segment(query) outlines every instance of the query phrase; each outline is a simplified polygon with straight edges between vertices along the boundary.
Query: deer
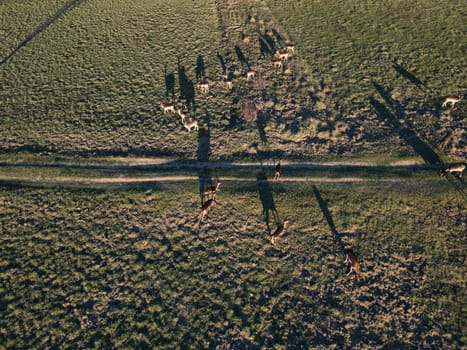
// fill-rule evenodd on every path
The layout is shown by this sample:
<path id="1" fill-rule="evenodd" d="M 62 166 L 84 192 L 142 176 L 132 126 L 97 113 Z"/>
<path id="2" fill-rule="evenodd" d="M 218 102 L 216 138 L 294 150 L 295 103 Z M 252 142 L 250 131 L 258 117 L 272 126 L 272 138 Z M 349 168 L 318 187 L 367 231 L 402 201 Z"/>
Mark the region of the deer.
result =
<path id="1" fill-rule="evenodd" d="M 287 44 L 286 47 L 286 51 L 289 53 L 294 53 L 295 46 L 292 44 Z"/>
<path id="2" fill-rule="evenodd" d="M 209 91 L 209 83 L 207 82 L 200 82 L 198 85 L 201 90 L 202 93 L 208 93 Z"/>
<path id="3" fill-rule="evenodd" d="M 174 104 L 168 104 L 160 103 L 160 107 L 163 109 L 164 113 L 164 114 L 168 112 L 170 112 L 175 113 L 175 109 Z"/>
<path id="4" fill-rule="evenodd" d="M 275 59 L 271 61 L 272 64 L 274 68 L 282 68 L 283 64 L 281 60 L 279 59 Z"/>
<path id="5" fill-rule="evenodd" d="M 227 81 L 226 79 L 226 85 L 229 90 L 233 88 L 233 81 L 232 79 L 228 79 Z"/>
<path id="6" fill-rule="evenodd" d="M 443 150 L 444 150 L 452 139 L 453 137 L 453 133 L 451 132 L 444 137 L 440 143 L 440 149 Z"/>
<path id="7" fill-rule="evenodd" d="M 453 164 L 444 169 L 440 171 L 439 176 L 442 177 L 446 176 L 447 173 L 458 173 L 458 177 L 461 178 L 462 176 L 462 172 L 466 169 L 466 165 L 463 163 L 456 163 L 458 164 Z"/>
<path id="8" fill-rule="evenodd" d="M 454 107 L 456 103 L 460 102 L 463 98 L 464 97 L 459 97 L 461 98 L 454 96 L 448 96 L 445 100 L 442 105 L 442 107 L 445 107 L 449 104 L 451 104 L 451 107 Z"/>
<path id="9" fill-rule="evenodd" d="M 280 158 L 275 168 L 275 172 L 274 181 L 278 181 L 281 175 L 281 160 Z"/>
<path id="10" fill-rule="evenodd" d="M 201 206 L 201 210 L 199 216 L 199 222 L 203 222 L 202 221 L 210 208 L 214 205 L 215 201 L 215 193 L 212 198 L 208 200 Z"/>
<path id="11" fill-rule="evenodd" d="M 251 70 L 247 71 L 247 80 L 250 80 L 255 78 L 255 73 L 254 71 L 250 69 Z"/>
<path id="12" fill-rule="evenodd" d="M 189 131 L 187 132 L 191 132 L 191 129 L 194 128 L 195 130 L 199 130 L 199 129 L 197 121 L 193 120 L 192 121 L 186 122 L 184 122 L 184 127 Z"/>
<path id="13" fill-rule="evenodd" d="M 276 240 L 280 237 L 285 233 L 285 230 L 289 222 L 288 220 L 284 220 L 282 224 L 277 228 L 271 236 L 271 243 L 274 244 L 275 244 Z"/>
<path id="14" fill-rule="evenodd" d="M 286 51 L 277 51 L 277 56 L 278 54 L 279 59 L 284 61 L 288 60 L 289 56 L 289 53 Z"/>
<path id="15" fill-rule="evenodd" d="M 346 256 L 345 263 L 350 262 L 350 269 L 348 273 L 347 272 L 347 276 L 351 274 L 353 270 L 354 271 L 356 275 L 357 281 L 359 281 L 361 277 L 361 274 L 358 261 L 356 256 L 352 249 L 346 249 Z"/>
<path id="16" fill-rule="evenodd" d="M 178 112 L 178 114 L 181 118 L 182 122 L 185 123 L 186 118 L 190 115 L 188 111 L 183 111 L 182 109 L 178 109 L 177 114 Z"/>
<path id="17" fill-rule="evenodd" d="M 217 181 L 215 185 L 205 188 L 203 192 L 203 196 L 211 195 L 214 196 L 219 190 L 219 186 L 220 188 L 221 182 L 219 181 Z"/>

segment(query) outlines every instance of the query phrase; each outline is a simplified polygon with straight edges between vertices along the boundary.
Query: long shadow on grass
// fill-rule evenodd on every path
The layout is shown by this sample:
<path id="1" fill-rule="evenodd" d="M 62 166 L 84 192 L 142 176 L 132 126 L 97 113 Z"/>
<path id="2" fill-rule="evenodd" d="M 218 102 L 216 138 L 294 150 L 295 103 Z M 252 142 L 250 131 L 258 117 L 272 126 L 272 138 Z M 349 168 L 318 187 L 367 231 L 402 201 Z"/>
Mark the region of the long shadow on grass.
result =
<path id="1" fill-rule="evenodd" d="M 177 63 L 179 78 L 180 93 L 183 97 L 184 95 L 187 100 L 187 105 L 193 109 L 194 111 L 195 109 L 195 87 L 193 81 L 187 78 L 185 67 L 180 65 L 180 61 L 179 58 Z"/>
<path id="2" fill-rule="evenodd" d="M 345 246 L 341 238 L 341 236 L 337 230 L 333 221 L 332 215 L 331 214 L 327 206 L 327 204 L 323 199 L 319 191 L 316 186 L 313 186 L 313 191 L 320 207 L 327 222 L 331 230 L 332 235 L 335 242 L 339 247 L 339 250 L 340 248 L 342 254 L 345 255 Z"/>
<path id="3" fill-rule="evenodd" d="M 174 98 L 175 92 L 175 76 L 173 72 L 167 73 L 167 65 L 164 65 L 164 74 L 166 90 L 166 99 L 168 99 L 169 95 L 172 95 L 172 99 Z"/>
<path id="4" fill-rule="evenodd" d="M 84 0 L 70 0 L 61 7 L 56 13 L 49 17 L 46 21 L 41 24 L 29 35 L 14 49 L 5 57 L 0 61 L 0 65 L 2 65 L 8 61 L 12 57 L 22 48 L 28 44 L 32 40 L 46 29 L 64 14 L 80 4 Z"/>
<path id="5" fill-rule="evenodd" d="M 198 55 L 197 60 L 196 68 L 195 70 L 196 76 L 196 80 L 199 81 L 204 79 L 205 75 L 205 65 L 203 57 L 200 55 Z"/>
<path id="6" fill-rule="evenodd" d="M 397 72 L 419 88 L 421 89 L 423 88 L 427 88 L 426 84 L 419 79 L 412 73 L 407 70 L 399 64 L 394 62 L 392 66 Z"/>
<path id="7" fill-rule="evenodd" d="M 263 210 L 262 214 L 264 215 L 265 222 L 267 226 L 268 232 L 271 235 L 271 229 L 270 225 L 271 217 L 273 218 L 275 226 L 280 224 L 278 212 L 277 212 L 273 196 L 273 191 L 271 186 L 268 181 L 266 174 L 262 169 L 257 175 L 256 183 L 260 199 L 262 204 Z"/>
<path id="8" fill-rule="evenodd" d="M 237 55 L 237 57 L 243 67 L 244 64 L 247 67 L 249 67 L 249 64 L 247 59 L 244 55 L 240 47 L 239 46 L 235 46 L 235 51 Z"/>
<path id="9" fill-rule="evenodd" d="M 373 83 L 377 91 L 390 107 L 395 110 L 395 114 L 387 107 L 374 98 L 370 97 L 370 103 L 377 113 L 378 117 L 383 121 L 391 128 L 398 133 L 398 135 L 410 145 L 416 153 L 420 155 L 426 164 L 433 164 L 442 163 L 442 162 L 438 155 L 423 141 L 416 135 L 414 131 L 403 125 L 399 120 L 399 118 L 404 117 L 404 108 L 397 102 L 392 99 L 387 91 L 378 84 L 377 83 Z"/>
<path id="10" fill-rule="evenodd" d="M 206 128 L 200 128 L 198 135 L 198 149 L 197 158 L 198 162 L 202 162 L 205 163 L 209 162 L 210 144 L 210 116 L 206 110 L 205 116 L 203 121 Z M 207 166 L 199 167 L 198 171 L 199 183 L 199 188 L 202 206 L 204 199 L 202 195 L 204 189 L 208 186 L 212 186 L 211 168 Z"/>

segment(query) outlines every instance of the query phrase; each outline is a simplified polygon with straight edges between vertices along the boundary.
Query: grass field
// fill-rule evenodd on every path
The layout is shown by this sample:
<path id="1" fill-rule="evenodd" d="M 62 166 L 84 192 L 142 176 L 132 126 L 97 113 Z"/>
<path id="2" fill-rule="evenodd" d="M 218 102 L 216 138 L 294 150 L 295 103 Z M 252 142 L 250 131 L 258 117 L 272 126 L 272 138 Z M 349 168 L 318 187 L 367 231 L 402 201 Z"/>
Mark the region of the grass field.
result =
<path id="1" fill-rule="evenodd" d="M 465 341 L 465 202 L 444 182 L 409 180 L 387 183 L 273 183 L 266 181 L 243 183 L 232 181 L 225 183 L 215 205 L 200 226 L 196 226 L 199 202 L 197 181 L 156 183 L 116 190 L 82 189 L 2 186 L 1 246 L 1 343 L 6 348 L 203 348 L 326 348 L 336 343 L 348 347 L 455 349 Z M 352 245 L 359 256 L 364 279 L 358 283 L 347 276 L 341 246 Z M 268 239 L 268 225 L 274 231 L 276 219 L 292 221 L 288 233 L 273 246 Z M 264 174 L 258 173 L 256 178 L 264 180 Z"/>
<path id="2" fill-rule="evenodd" d="M 465 96 L 465 4 L 457 0 L 376 1 L 264 0 L 49 0 L 42 1 L 0 0 L 0 319 L 0 349 L 121 349 L 125 348 L 298 349 L 460 349 L 466 346 L 466 181 L 452 176 L 440 178 L 437 172 L 449 162 L 466 162 L 466 101 L 450 108 L 440 106 L 447 95 Z M 179 94 L 185 95 L 190 115 L 199 122 L 200 131 L 186 132 L 178 115 L 162 112 L 160 103 L 178 102 Z M 221 191 L 202 224 L 196 222 L 202 201 L 198 192 L 218 178 L 222 181 Z M 344 262 L 344 247 L 354 248 L 364 277 L 360 282 L 352 279 Z M 276 70 L 270 62 L 286 43 L 295 43 L 295 53 Z M 274 246 L 269 236 L 285 218 L 292 223 Z M 278 158 L 283 159 L 283 176 L 280 182 L 271 181 Z M 233 80 L 233 89 L 228 89 L 221 75 L 226 71 Z M 208 80 L 210 91 L 202 94 L 197 83 Z M 449 132 L 454 136 L 443 150 L 439 143 Z M 250 68 L 257 74 L 251 82 L 244 77 Z M 243 112 L 250 102 L 256 107 L 253 115 Z"/>

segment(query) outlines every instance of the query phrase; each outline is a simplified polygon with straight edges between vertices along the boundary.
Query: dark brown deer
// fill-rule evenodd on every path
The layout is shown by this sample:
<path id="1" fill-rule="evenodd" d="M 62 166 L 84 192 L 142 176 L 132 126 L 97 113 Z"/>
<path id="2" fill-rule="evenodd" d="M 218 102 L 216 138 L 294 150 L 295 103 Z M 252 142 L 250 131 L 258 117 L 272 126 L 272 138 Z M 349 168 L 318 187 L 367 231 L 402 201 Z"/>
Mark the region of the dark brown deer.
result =
<path id="1" fill-rule="evenodd" d="M 202 221 L 210 208 L 214 205 L 215 201 L 215 193 L 212 198 L 207 201 L 201 206 L 201 210 L 199 216 L 199 222 L 203 222 Z"/>
<path id="2" fill-rule="evenodd" d="M 274 181 L 278 181 L 281 175 L 281 160 L 280 158 L 275 168 L 275 172 Z"/>
<path id="3" fill-rule="evenodd" d="M 284 234 L 289 221 L 288 220 L 284 220 L 282 224 L 275 230 L 271 237 L 271 243 L 274 244 L 275 244 L 276 240 Z"/>
<path id="4" fill-rule="evenodd" d="M 356 256 L 352 249 L 346 249 L 346 256 L 345 263 L 350 262 L 350 269 L 347 275 L 348 276 L 349 275 L 354 271 L 356 275 L 357 281 L 359 281 L 361 277 L 361 275 L 358 261 Z"/>
<path id="5" fill-rule="evenodd" d="M 212 195 L 214 196 L 219 190 L 219 186 L 220 188 L 221 182 L 219 181 L 217 181 L 215 185 L 205 188 L 203 192 L 203 196 Z"/>
<path id="6" fill-rule="evenodd" d="M 453 138 L 453 134 L 454 133 L 450 132 L 443 138 L 440 144 L 440 149 L 443 150 L 444 150 L 452 139 Z"/>

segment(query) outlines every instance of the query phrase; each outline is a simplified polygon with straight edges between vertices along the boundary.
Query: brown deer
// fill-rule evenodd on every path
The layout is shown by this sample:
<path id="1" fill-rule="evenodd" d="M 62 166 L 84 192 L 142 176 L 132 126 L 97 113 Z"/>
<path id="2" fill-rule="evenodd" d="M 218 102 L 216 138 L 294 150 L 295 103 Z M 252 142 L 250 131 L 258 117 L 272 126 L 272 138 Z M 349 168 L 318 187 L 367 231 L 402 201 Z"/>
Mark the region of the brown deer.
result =
<path id="1" fill-rule="evenodd" d="M 163 109 L 164 113 L 169 112 L 175 113 L 175 109 L 174 104 L 168 104 L 160 103 L 160 107 Z"/>
<path id="2" fill-rule="evenodd" d="M 295 46 L 292 44 L 287 44 L 286 47 L 286 51 L 289 53 L 294 53 Z"/>
<path id="3" fill-rule="evenodd" d="M 454 107 L 455 104 L 459 102 L 463 99 L 463 97 L 459 97 L 461 98 L 454 96 L 448 96 L 445 100 L 442 105 L 442 107 L 446 107 L 449 104 L 451 104 L 451 107 Z"/>
<path id="4" fill-rule="evenodd" d="M 201 82 L 198 85 L 201 90 L 202 93 L 208 93 L 209 91 L 209 83 L 205 81 Z"/>
<path id="5" fill-rule="evenodd" d="M 274 181 L 278 181 L 281 175 L 281 160 L 280 158 L 275 168 L 275 172 Z"/>
<path id="6" fill-rule="evenodd" d="M 443 138 L 440 144 L 440 149 L 443 150 L 444 150 L 452 139 L 453 138 L 453 134 L 454 133 L 450 132 Z"/>
<path id="7" fill-rule="evenodd" d="M 443 170 L 441 170 L 439 175 L 442 177 L 446 176 L 447 173 L 458 173 L 458 177 L 461 178 L 462 176 L 462 172 L 466 169 L 466 165 L 463 163 L 456 163 L 458 164 L 453 164 L 447 167 Z"/>
<path id="8" fill-rule="evenodd" d="M 208 200 L 201 206 L 201 210 L 199 216 L 199 222 L 203 222 L 202 221 L 210 208 L 214 205 L 215 201 L 215 193 L 212 198 Z"/>
<path id="9" fill-rule="evenodd" d="M 283 64 L 281 60 L 279 59 L 275 59 L 271 61 L 272 64 L 274 68 L 282 68 Z"/>
<path id="10" fill-rule="evenodd" d="M 211 195 L 214 196 L 219 190 L 219 186 L 220 188 L 221 182 L 219 181 L 217 181 L 215 185 L 205 188 L 203 192 L 203 196 Z"/>
<path id="11" fill-rule="evenodd" d="M 178 112 L 178 114 L 181 118 L 182 122 L 185 123 L 186 119 L 190 115 L 188 111 L 183 111 L 182 109 L 178 109 L 177 114 Z"/>
<path id="12" fill-rule="evenodd" d="M 271 243 L 274 244 L 275 244 L 276 240 L 280 237 L 285 233 L 285 230 L 289 222 L 288 220 L 284 220 L 282 224 L 275 230 L 271 237 Z"/>
<path id="13" fill-rule="evenodd" d="M 356 275 L 357 281 L 359 281 L 361 277 L 361 275 L 358 261 L 356 256 L 352 249 L 346 249 L 346 256 L 345 263 L 350 262 L 350 269 L 348 273 L 347 272 L 347 276 L 349 275 L 354 271 Z"/>
<path id="14" fill-rule="evenodd" d="M 184 122 L 184 126 L 188 131 L 189 133 L 193 127 L 195 130 L 199 130 L 198 124 L 197 121 L 193 120 L 192 121 L 186 122 Z"/>
<path id="15" fill-rule="evenodd" d="M 286 51 L 277 51 L 277 56 L 278 54 L 279 59 L 284 61 L 288 60 L 289 56 L 289 53 Z"/>

